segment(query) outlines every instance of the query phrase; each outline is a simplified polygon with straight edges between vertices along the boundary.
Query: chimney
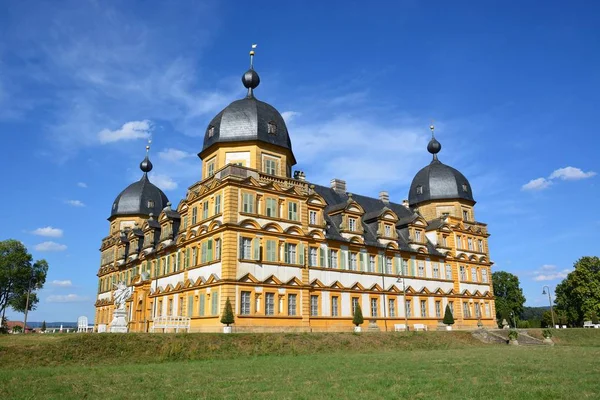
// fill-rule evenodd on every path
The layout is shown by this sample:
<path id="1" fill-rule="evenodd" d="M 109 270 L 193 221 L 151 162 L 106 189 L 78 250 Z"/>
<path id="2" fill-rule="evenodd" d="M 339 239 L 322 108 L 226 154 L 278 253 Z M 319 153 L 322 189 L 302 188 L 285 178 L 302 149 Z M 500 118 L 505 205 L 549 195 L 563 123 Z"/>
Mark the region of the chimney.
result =
<path id="1" fill-rule="evenodd" d="M 298 170 L 294 171 L 294 176 L 293 174 L 294 179 L 305 181 L 306 180 L 305 173 L 303 171 L 299 171 Z"/>
<path id="2" fill-rule="evenodd" d="M 340 179 L 335 178 L 333 179 L 332 179 L 330 183 L 332 188 L 336 193 L 341 194 L 345 194 L 346 192 L 346 183 L 345 181 Z"/>
<path id="3" fill-rule="evenodd" d="M 380 191 L 379 194 L 379 199 L 383 202 L 387 204 L 388 202 L 389 204 L 389 193 L 386 191 Z"/>
<path id="4" fill-rule="evenodd" d="M 407 199 L 404 199 L 402 202 L 402 204 L 405 208 L 410 209 L 409 203 Z"/>

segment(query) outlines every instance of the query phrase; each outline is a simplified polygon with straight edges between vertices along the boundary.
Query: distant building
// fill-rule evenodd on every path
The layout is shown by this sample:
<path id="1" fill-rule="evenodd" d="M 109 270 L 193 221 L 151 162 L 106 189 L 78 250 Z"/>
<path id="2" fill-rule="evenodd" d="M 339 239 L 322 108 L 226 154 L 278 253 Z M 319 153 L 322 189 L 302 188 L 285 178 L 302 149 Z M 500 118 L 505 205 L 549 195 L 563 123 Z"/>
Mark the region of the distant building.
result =
<path id="1" fill-rule="evenodd" d="M 476 222 L 473 195 L 469 181 L 459 171 L 438 161 L 441 145 L 433 136 L 427 147 L 434 159 L 414 176 L 406 202 L 392 202 L 384 191 L 376 199 L 354 193 L 342 179 L 332 179 L 330 187 L 311 184 L 300 171 L 291 172 L 296 161 L 286 123 L 276 108 L 255 98 L 254 91 L 261 81 L 252 67 L 241 79 L 248 92 L 247 97 L 235 101 L 217 114 L 207 126 L 200 154 L 203 180 L 190 185 L 185 198 L 175 207 L 147 175 L 154 168 L 147 155 L 140 165 L 143 176 L 120 193 L 111 206 L 109 235 L 102 240 L 95 325 L 110 325 L 113 311 L 112 285 L 121 280 L 134 289 L 127 306 L 130 331 L 149 331 L 161 317 L 188 319 L 190 331 L 220 331 L 220 318 L 227 298 L 234 306 L 236 331 L 298 330 L 303 331 L 351 331 L 353 308 L 360 304 L 366 321 L 372 320 L 383 331 L 401 323 L 424 324 L 433 330 L 443 318 L 446 305 L 450 304 L 458 328 L 475 328 L 480 320 L 486 327 L 496 327 L 486 223 Z"/>
<path id="2" fill-rule="evenodd" d="M 19 333 L 23 332 L 23 327 L 24 325 L 22 321 L 7 321 L 6 323 L 8 330 L 9 333 Z M 33 329 L 28 325 L 26 328 L 26 332 L 33 332 Z M 20 329 L 16 328 L 18 329 L 15 331 L 14 327 L 19 327 Z"/>

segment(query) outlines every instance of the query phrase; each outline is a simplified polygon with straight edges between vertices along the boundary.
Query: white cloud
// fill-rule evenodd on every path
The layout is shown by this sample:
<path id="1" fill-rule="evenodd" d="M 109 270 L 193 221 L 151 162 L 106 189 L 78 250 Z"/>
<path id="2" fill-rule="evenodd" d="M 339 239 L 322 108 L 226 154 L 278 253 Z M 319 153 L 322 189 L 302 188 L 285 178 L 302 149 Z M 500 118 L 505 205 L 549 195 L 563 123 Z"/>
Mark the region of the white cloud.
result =
<path id="1" fill-rule="evenodd" d="M 537 270 L 533 272 L 533 281 L 544 281 L 561 280 L 567 277 L 567 276 L 573 269 L 568 269 L 558 270 L 558 267 L 555 265 L 551 265 L 547 264 L 542 266 Z"/>
<path id="2" fill-rule="evenodd" d="M 72 285 L 72 281 L 70 280 L 53 280 L 51 283 L 51 285 L 61 287 L 71 287 Z"/>
<path id="3" fill-rule="evenodd" d="M 68 248 L 67 247 L 66 245 L 57 243 L 52 241 L 47 241 L 36 245 L 35 248 L 36 251 L 45 252 L 53 252 L 64 251 Z"/>
<path id="4" fill-rule="evenodd" d="M 67 295 L 54 295 L 48 296 L 46 300 L 47 300 L 48 303 L 72 303 L 85 302 L 89 301 L 89 298 L 84 296 L 80 296 L 76 294 L 69 294 Z"/>
<path id="5" fill-rule="evenodd" d="M 146 139 L 149 138 L 153 127 L 151 121 L 147 120 L 141 121 L 131 121 L 123 124 L 121 128 L 113 131 L 105 129 L 98 133 L 98 138 L 102 144 L 111 143 L 124 140 L 133 140 L 142 138 Z"/>
<path id="6" fill-rule="evenodd" d="M 568 167 L 562 168 L 556 170 L 550 175 L 550 179 L 573 180 L 577 180 L 589 178 L 595 176 L 596 172 L 591 171 L 587 172 L 583 172 L 581 169 L 569 166 Z"/>
<path id="7" fill-rule="evenodd" d="M 163 190 L 173 190 L 177 188 L 178 184 L 170 177 L 166 175 L 162 174 L 158 174 L 156 175 L 152 175 L 150 179 L 152 183 L 158 187 Z"/>
<path id="8" fill-rule="evenodd" d="M 67 204 L 76 207 L 85 207 L 85 204 L 79 200 L 68 200 L 64 202 Z"/>
<path id="9" fill-rule="evenodd" d="M 82 188 L 86 188 L 88 187 L 86 183 L 82 182 L 78 182 L 77 185 L 78 187 Z"/>
<path id="10" fill-rule="evenodd" d="M 176 149 L 172 148 L 167 149 L 163 150 L 158 153 L 158 157 L 163 160 L 170 162 L 177 162 L 187 158 L 193 157 L 197 156 L 195 154 L 181 150 Z"/>
<path id="11" fill-rule="evenodd" d="M 543 190 L 549 187 L 552 183 L 551 181 L 546 179 L 546 178 L 541 177 L 541 178 L 534 179 L 523 185 L 521 189 L 527 191 L 538 191 Z"/>
<path id="12" fill-rule="evenodd" d="M 48 227 L 38 228 L 31 232 L 32 234 L 40 236 L 59 238 L 63 236 L 63 230 L 58 228 L 54 228 L 50 226 L 46 226 Z"/>
<path id="13" fill-rule="evenodd" d="M 286 123 L 286 124 L 290 124 L 292 120 L 301 115 L 303 115 L 299 112 L 293 111 L 285 111 L 281 113 L 281 114 Z"/>

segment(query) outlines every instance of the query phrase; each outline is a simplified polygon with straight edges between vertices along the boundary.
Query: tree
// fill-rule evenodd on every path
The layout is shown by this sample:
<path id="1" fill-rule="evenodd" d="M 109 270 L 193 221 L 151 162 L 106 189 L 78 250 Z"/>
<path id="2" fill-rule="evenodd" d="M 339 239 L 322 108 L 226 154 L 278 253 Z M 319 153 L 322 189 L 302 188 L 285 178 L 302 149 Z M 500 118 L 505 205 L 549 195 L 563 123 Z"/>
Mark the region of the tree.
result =
<path id="1" fill-rule="evenodd" d="M 226 300 L 224 311 L 222 316 L 220 322 L 229 326 L 229 325 L 234 323 L 234 316 L 232 308 L 229 298 L 229 297 Z"/>
<path id="2" fill-rule="evenodd" d="M 447 304 L 444 315 L 443 322 L 446 325 L 452 325 L 455 323 L 452 312 L 450 308 L 449 304 Z"/>
<path id="3" fill-rule="evenodd" d="M 592 312 L 600 313 L 600 257 L 581 257 L 574 265 L 574 270 L 555 288 L 555 298 L 556 308 L 564 313 L 569 324 L 576 325 L 582 325 L 586 316 L 591 316 Z"/>
<path id="4" fill-rule="evenodd" d="M 496 297 L 495 304 L 498 319 L 507 319 L 512 311 L 515 315 L 519 315 L 523 312 L 525 300 L 526 300 L 521 289 L 518 277 L 510 273 L 502 271 L 497 271 L 492 274 L 492 278 L 494 293 Z"/>
<path id="5" fill-rule="evenodd" d="M 43 332 L 47 331 L 45 330 L 47 329 L 45 319 L 42 323 L 41 327 L 41 331 Z"/>
<path id="6" fill-rule="evenodd" d="M 364 322 L 364 320 L 362 312 L 360 305 L 357 305 L 354 311 L 353 320 L 353 324 L 358 327 L 360 325 Z"/>
<path id="7" fill-rule="evenodd" d="M 23 331 L 23 327 L 19 325 L 16 325 L 12 327 L 12 333 L 22 333 Z"/>

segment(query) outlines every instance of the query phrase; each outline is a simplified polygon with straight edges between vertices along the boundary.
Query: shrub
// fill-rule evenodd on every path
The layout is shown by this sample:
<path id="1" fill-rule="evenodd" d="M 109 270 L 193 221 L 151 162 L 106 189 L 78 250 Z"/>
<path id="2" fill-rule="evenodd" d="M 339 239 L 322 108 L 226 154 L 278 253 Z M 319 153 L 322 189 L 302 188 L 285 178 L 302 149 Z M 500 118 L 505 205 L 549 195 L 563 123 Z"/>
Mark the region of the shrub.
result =
<path id="1" fill-rule="evenodd" d="M 512 340 L 517 340 L 519 333 L 518 335 L 518 331 L 514 330 L 510 330 L 508 334 L 509 339 Z"/>
<path id="2" fill-rule="evenodd" d="M 593 324 L 598 324 L 599 322 L 599 320 L 598 315 L 596 311 L 592 311 L 590 314 L 590 319 L 591 319 Z"/>
<path id="3" fill-rule="evenodd" d="M 455 323 L 452 312 L 450 308 L 449 303 L 446 307 L 444 316 L 443 321 L 444 324 L 448 325 L 452 325 Z"/>
<path id="4" fill-rule="evenodd" d="M 544 329 L 542 333 L 543 337 L 547 339 L 551 338 L 553 335 L 552 336 L 552 331 L 549 329 Z"/>
<path id="5" fill-rule="evenodd" d="M 353 323 L 356 327 L 357 326 L 361 325 L 364 321 L 363 315 L 362 312 L 360 305 L 357 305 L 353 316 Z"/>
<path id="6" fill-rule="evenodd" d="M 234 316 L 231 304 L 229 298 L 227 298 L 223 314 L 221 319 L 220 322 L 227 325 L 228 326 L 234 323 Z"/>
<path id="7" fill-rule="evenodd" d="M 529 321 L 525 320 L 523 321 L 519 320 L 518 322 L 517 320 L 517 327 L 521 329 L 526 329 L 530 327 Z"/>

